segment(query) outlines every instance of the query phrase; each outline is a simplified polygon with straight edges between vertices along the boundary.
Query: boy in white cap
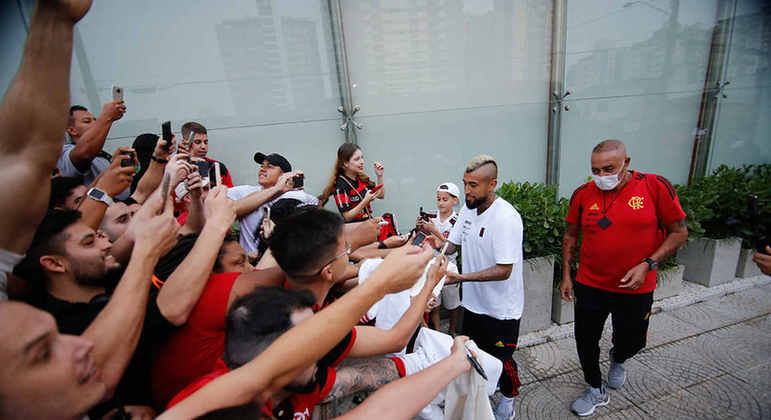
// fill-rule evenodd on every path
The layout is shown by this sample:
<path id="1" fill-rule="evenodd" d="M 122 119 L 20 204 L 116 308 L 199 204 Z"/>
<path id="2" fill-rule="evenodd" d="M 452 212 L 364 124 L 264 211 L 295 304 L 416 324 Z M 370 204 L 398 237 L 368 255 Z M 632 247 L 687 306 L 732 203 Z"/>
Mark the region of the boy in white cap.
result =
<path id="1" fill-rule="evenodd" d="M 453 208 L 459 203 L 459 189 L 455 183 L 445 182 L 437 187 L 436 194 L 438 211 L 432 214 L 428 214 L 428 221 L 420 216 L 416 224 L 417 228 L 440 238 L 442 243 L 447 240 L 449 234 L 457 219 L 457 214 Z M 438 303 L 442 303 L 450 314 L 449 334 L 455 337 L 458 313 L 457 309 L 460 305 L 459 284 L 453 284 L 443 288 L 440 300 L 437 304 L 437 308 L 431 311 L 430 318 L 432 329 L 440 330 L 440 323 Z M 446 256 L 450 262 L 457 263 L 457 252 Z"/>

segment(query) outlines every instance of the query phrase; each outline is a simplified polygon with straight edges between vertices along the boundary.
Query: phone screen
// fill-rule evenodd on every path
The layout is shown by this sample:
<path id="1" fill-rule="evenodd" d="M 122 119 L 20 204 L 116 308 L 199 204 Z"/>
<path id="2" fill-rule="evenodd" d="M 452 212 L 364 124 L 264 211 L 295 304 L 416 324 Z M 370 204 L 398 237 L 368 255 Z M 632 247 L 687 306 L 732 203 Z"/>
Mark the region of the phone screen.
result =
<path id="1" fill-rule="evenodd" d="M 425 241 L 426 237 L 426 235 L 420 232 L 416 234 L 416 235 L 412 242 L 412 245 L 419 246 Z"/>
<path id="2" fill-rule="evenodd" d="M 170 121 L 167 121 L 162 124 L 162 137 L 166 142 L 166 146 L 163 148 L 167 151 L 168 151 L 170 150 L 172 138 L 171 123 Z"/>

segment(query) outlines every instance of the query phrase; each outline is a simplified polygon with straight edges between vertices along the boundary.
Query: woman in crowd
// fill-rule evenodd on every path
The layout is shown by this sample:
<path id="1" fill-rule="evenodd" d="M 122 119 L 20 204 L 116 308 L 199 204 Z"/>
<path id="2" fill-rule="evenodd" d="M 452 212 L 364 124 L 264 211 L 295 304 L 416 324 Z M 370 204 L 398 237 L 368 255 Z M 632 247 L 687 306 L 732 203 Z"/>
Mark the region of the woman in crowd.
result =
<path id="1" fill-rule="evenodd" d="M 377 177 L 377 184 L 370 179 L 364 172 L 364 158 L 361 149 L 353 143 L 345 143 L 338 148 L 336 162 L 328 183 L 322 193 L 318 198 L 322 206 L 326 203 L 330 195 L 334 195 L 336 204 L 345 221 L 349 222 L 366 220 L 373 217 L 372 209 L 370 203 L 376 198 L 383 199 L 385 195 L 383 184 L 384 166 L 378 162 L 374 162 L 373 166 Z"/>

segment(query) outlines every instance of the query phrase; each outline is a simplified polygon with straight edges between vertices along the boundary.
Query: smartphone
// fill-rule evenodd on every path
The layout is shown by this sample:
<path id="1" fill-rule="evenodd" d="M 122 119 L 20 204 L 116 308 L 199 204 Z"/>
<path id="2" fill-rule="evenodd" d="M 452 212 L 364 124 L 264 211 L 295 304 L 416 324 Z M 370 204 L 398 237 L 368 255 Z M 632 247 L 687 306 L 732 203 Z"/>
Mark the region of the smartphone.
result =
<path id="1" fill-rule="evenodd" d="M 123 167 L 130 167 L 135 165 L 134 158 L 134 152 L 130 151 L 123 151 L 119 154 L 123 155 L 128 157 L 126 159 L 122 159 L 121 162 L 120 166 Z"/>
<path id="2" fill-rule="evenodd" d="M 162 123 L 162 137 L 166 142 L 166 144 L 164 148 L 167 152 L 170 151 L 172 139 L 171 121 L 166 121 Z"/>
<path id="3" fill-rule="evenodd" d="M 423 232 L 418 232 L 414 238 L 411 244 L 417 246 L 421 246 L 421 244 L 426 240 L 426 236 Z"/>
<path id="4" fill-rule="evenodd" d="M 117 101 L 125 99 L 124 98 L 124 94 L 123 90 L 120 86 L 114 85 L 112 87 L 112 95 L 113 101 Z"/>
<path id="5" fill-rule="evenodd" d="M 304 185 L 304 176 L 303 174 L 299 174 L 294 177 L 293 178 L 293 187 L 296 188 L 303 187 Z"/>
<path id="6" fill-rule="evenodd" d="M 374 193 L 376 193 L 380 189 L 382 188 L 384 184 L 381 184 L 374 186 L 371 191 Z"/>
<path id="7" fill-rule="evenodd" d="M 267 214 L 267 218 L 268 220 L 272 220 L 271 217 L 271 206 L 268 206 L 266 210 Z"/>
<path id="8" fill-rule="evenodd" d="M 753 228 L 753 246 L 757 252 L 766 253 L 765 248 L 767 245 L 771 245 L 771 241 L 765 235 L 766 232 L 762 232 L 763 225 L 760 220 L 758 205 L 758 195 L 748 195 L 748 212 Z"/>

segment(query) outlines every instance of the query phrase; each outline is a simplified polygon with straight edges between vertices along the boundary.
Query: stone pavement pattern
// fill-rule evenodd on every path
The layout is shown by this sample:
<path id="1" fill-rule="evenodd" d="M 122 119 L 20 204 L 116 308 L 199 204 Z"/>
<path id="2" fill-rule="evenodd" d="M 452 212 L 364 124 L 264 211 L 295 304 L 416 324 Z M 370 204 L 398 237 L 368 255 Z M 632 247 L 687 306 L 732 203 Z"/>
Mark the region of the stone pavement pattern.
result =
<path id="1" fill-rule="evenodd" d="M 625 363 L 628 382 L 619 390 L 610 390 L 610 405 L 597 409 L 590 419 L 771 419 L 771 277 L 759 276 L 748 280 L 736 280 L 723 286 L 709 288 L 685 282 L 680 296 L 654 302 L 646 349 Z M 514 354 L 522 385 L 516 401 L 517 419 L 579 419 L 568 408 L 586 389 L 572 334 L 572 323 L 521 336 L 520 347 Z M 331 418 L 347 411 L 366 397 L 359 394 L 326 405 L 315 413 L 314 418 Z M 608 351 L 611 346 L 611 329 L 609 318 L 601 342 L 601 368 L 605 376 L 609 365 Z M 442 330 L 447 331 L 447 320 L 443 320 Z M 500 393 L 495 393 L 494 404 L 500 399 Z"/>
<path id="2" fill-rule="evenodd" d="M 771 293 L 771 284 L 766 284 L 670 311 L 652 314 L 647 348 L 626 363 L 627 384 L 619 390 L 610 390 L 610 405 L 597 409 L 590 418 L 607 419 L 659 418 L 664 419 L 704 419 L 721 418 L 756 419 L 771 418 Z M 569 410 L 572 401 L 582 395 L 586 387 L 576 352 L 574 338 L 569 337 L 521 349 L 513 354 L 519 365 L 522 385 L 516 404 L 517 419 L 577 419 Z M 611 328 L 608 320 L 601 343 L 601 364 L 604 375 L 608 367 L 608 351 L 611 346 Z"/>

